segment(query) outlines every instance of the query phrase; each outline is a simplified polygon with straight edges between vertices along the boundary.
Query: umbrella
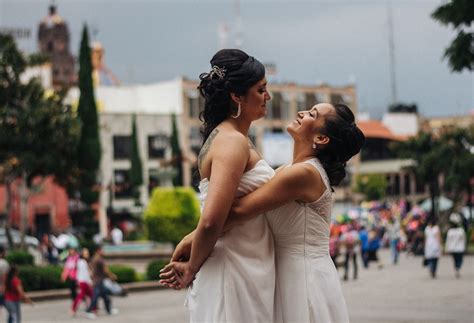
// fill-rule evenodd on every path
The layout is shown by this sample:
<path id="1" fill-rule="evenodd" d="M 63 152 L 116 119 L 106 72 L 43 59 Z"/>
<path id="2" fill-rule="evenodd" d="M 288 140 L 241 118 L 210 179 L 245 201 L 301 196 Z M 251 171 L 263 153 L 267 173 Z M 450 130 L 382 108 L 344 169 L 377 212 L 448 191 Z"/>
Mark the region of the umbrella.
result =
<path id="1" fill-rule="evenodd" d="M 442 196 L 435 198 L 436 208 L 440 211 L 444 211 L 448 210 L 453 206 L 453 202 L 449 199 L 443 196 Z M 421 208 L 426 211 L 431 211 L 432 207 L 431 198 L 427 198 L 429 199 L 424 200 L 420 205 Z"/>

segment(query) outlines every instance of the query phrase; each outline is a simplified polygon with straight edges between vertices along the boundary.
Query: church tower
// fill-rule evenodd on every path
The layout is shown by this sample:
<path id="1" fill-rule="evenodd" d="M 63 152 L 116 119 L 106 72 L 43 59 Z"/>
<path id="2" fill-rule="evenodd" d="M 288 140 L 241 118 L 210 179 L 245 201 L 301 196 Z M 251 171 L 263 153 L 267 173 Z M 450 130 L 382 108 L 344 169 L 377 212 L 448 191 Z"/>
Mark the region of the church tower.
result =
<path id="1" fill-rule="evenodd" d="M 47 55 L 51 61 L 52 67 L 52 71 L 53 87 L 70 87 L 76 84 L 75 61 L 70 51 L 69 45 L 70 37 L 66 22 L 57 14 L 55 5 L 51 5 L 49 8 L 49 14 L 40 22 L 38 36 L 39 49 L 40 53 Z"/>

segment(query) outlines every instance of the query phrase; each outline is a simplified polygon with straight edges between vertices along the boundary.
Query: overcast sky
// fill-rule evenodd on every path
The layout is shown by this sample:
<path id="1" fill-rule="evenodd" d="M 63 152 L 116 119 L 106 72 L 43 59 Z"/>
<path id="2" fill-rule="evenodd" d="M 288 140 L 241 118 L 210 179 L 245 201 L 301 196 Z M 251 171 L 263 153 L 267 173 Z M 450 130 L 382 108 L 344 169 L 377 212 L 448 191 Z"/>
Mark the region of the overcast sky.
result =
<path id="1" fill-rule="evenodd" d="M 323 82 L 333 85 L 344 85 L 355 81 L 358 94 L 359 110 L 367 112 L 374 118 L 380 117 L 391 102 L 388 41 L 387 2 L 383 0 L 329 0 L 325 1 L 259 0 L 241 0 L 240 7 L 242 26 L 243 49 L 263 62 L 276 63 L 278 75 L 269 77 L 270 82 L 295 82 L 301 84 L 315 84 Z M 102 43 L 106 51 L 105 62 L 124 84 L 153 82 L 172 79 L 181 75 L 195 80 L 200 73 L 209 70 L 209 60 L 218 48 L 218 25 L 224 23 L 229 26 L 227 47 L 235 47 L 236 0 L 55 0 L 59 13 L 68 23 L 71 35 L 71 50 L 77 57 L 81 30 L 84 22 L 97 31 L 95 38 Z M 453 30 L 442 25 L 430 18 L 431 12 L 444 1 L 437 0 L 392 0 L 398 101 L 418 104 L 421 113 L 428 116 L 465 115 L 474 111 L 474 73 L 451 73 L 446 61 L 442 60 L 444 49 L 455 35 Z M 37 49 L 36 35 L 38 23 L 47 13 L 50 0 L 0 0 L 0 27 L 18 27 L 31 29 L 33 37 L 19 41 L 20 47 L 29 53 Z"/>

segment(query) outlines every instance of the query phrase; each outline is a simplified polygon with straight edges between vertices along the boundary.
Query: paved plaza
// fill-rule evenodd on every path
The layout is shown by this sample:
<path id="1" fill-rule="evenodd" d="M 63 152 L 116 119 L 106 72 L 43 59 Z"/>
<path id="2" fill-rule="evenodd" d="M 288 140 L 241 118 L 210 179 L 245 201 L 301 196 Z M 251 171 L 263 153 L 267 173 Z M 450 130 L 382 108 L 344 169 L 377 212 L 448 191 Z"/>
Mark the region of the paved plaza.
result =
<path id="1" fill-rule="evenodd" d="M 455 279 L 450 256 L 445 256 L 440 260 L 438 274 L 438 278 L 434 280 L 429 277 L 427 270 L 421 266 L 422 259 L 418 257 L 407 257 L 403 253 L 398 266 L 391 265 L 388 260 L 390 254 L 385 249 L 381 254 L 385 264 L 384 268 L 379 270 L 374 264 L 367 270 L 360 268 L 359 279 L 355 281 L 351 280 L 342 283 L 352 323 L 425 322 L 474 322 L 474 256 L 466 256 L 461 279 Z M 183 307 L 185 292 L 181 291 L 159 290 L 158 291 L 134 293 L 125 298 L 114 298 L 114 306 L 120 310 L 120 314 L 113 316 L 99 315 L 95 322 L 133 323 L 152 322 L 176 323 L 188 321 L 187 310 Z M 49 323 L 56 322 L 89 322 L 82 311 L 76 318 L 69 318 L 69 302 L 65 300 L 36 303 L 35 307 L 23 305 L 23 322 Z M 2 322 L 6 313 L 2 312 Z"/>

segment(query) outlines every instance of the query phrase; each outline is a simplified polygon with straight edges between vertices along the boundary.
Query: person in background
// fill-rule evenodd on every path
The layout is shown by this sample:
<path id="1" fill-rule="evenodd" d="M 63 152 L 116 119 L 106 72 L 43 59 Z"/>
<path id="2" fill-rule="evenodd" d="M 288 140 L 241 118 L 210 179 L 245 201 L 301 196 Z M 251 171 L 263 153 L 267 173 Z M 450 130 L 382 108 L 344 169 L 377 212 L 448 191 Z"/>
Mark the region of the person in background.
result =
<path id="1" fill-rule="evenodd" d="M 368 250 L 369 244 L 368 237 L 368 233 L 364 225 L 363 224 L 360 228 L 359 233 L 359 237 L 361 252 L 361 257 L 363 262 L 364 268 L 368 268 L 369 259 Z"/>
<path id="2" fill-rule="evenodd" d="M 425 241 L 424 246 L 424 256 L 426 264 L 429 268 L 430 272 L 432 278 L 436 278 L 436 275 L 438 260 L 441 255 L 441 236 L 439 228 L 435 217 L 430 217 L 428 220 L 428 224 L 425 229 L 424 232 Z"/>
<path id="3" fill-rule="evenodd" d="M 383 268 L 383 264 L 379 258 L 377 253 L 379 248 L 380 248 L 380 238 L 376 230 L 374 229 L 373 229 L 369 231 L 368 236 L 368 261 L 376 261 L 379 269 Z"/>
<path id="4" fill-rule="evenodd" d="M 456 279 L 460 277 L 460 270 L 462 266 L 464 251 L 465 253 L 466 241 L 466 235 L 464 229 L 462 225 L 462 219 L 460 215 L 456 213 L 452 213 L 449 218 L 451 226 L 447 233 L 445 245 L 445 252 L 450 253 L 453 258 Z"/>
<path id="5" fill-rule="evenodd" d="M 77 283 L 76 279 L 77 271 L 77 264 L 79 259 L 79 255 L 77 253 L 76 249 L 70 247 L 68 250 L 68 255 L 65 262 L 61 276 L 61 280 L 66 283 L 70 291 L 70 296 L 73 302 L 77 296 Z"/>
<path id="6" fill-rule="evenodd" d="M 116 224 L 111 231 L 111 235 L 112 241 L 114 245 L 121 245 L 123 241 L 123 234 Z"/>
<path id="7" fill-rule="evenodd" d="M 391 217 L 388 224 L 387 233 L 390 246 L 391 250 L 392 260 L 393 265 L 398 263 L 399 255 L 400 233 L 400 224 L 398 220 L 393 217 Z"/>
<path id="8" fill-rule="evenodd" d="M 71 313 L 75 317 L 79 303 L 85 298 L 89 298 L 89 305 L 93 296 L 91 275 L 90 274 L 90 269 L 88 261 L 89 261 L 89 250 L 85 247 L 82 251 L 81 256 L 77 264 L 77 282 L 79 286 L 79 293 L 75 299 L 72 306 Z"/>
<path id="9" fill-rule="evenodd" d="M 5 259 L 5 250 L 3 246 L 0 246 L 0 306 L 4 306 L 5 304 L 5 279 L 10 267 L 8 262 Z"/>
<path id="10" fill-rule="evenodd" d="M 355 229 L 353 225 L 349 225 L 347 231 L 343 233 L 341 239 L 341 243 L 344 244 L 345 248 L 344 274 L 343 280 L 348 280 L 348 274 L 350 265 L 349 265 L 352 260 L 353 264 L 353 279 L 356 280 L 358 273 L 357 258 L 357 254 L 359 247 L 359 235 Z"/>
<path id="11" fill-rule="evenodd" d="M 87 314 L 88 318 L 92 319 L 96 318 L 96 314 L 93 312 L 96 310 L 99 297 L 103 299 L 106 311 L 109 315 L 113 315 L 118 313 L 117 309 L 112 308 L 111 299 L 109 295 L 111 293 L 107 289 L 104 284 L 104 280 L 107 278 L 114 280 L 118 279 L 114 274 L 110 272 L 103 258 L 103 250 L 100 245 L 96 250 L 96 251 L 92 260 L 91 268 L 92 270 L 92 279 L 94 288 L 93 292 L 93 296 L 90 304 L 87 310 Z"/>
<path id="12" fill-rule="evenodd" d="M 8 312 L 8 323 L 21 323 L 21 307 L 20 305 L 22 300 L 29 304 L 34 305 L 30 298 L 26 294 L 23 289 L 21 280 L 18 276 L 18 268 L 14 265 L 12 265 L 9 270 L 5 280 L 5 306 Z"/>
<path id="13" fill-rule="evenodd" d="M 329 242 L 329 253 L 332 260 L 337 270 L 338 266 L 337 259 L 340 253 L 340 248 L 339 243 L 340 245 L 339 238 L 340 233 L 332 233 L 334 234 L 330 235 Z"/>

